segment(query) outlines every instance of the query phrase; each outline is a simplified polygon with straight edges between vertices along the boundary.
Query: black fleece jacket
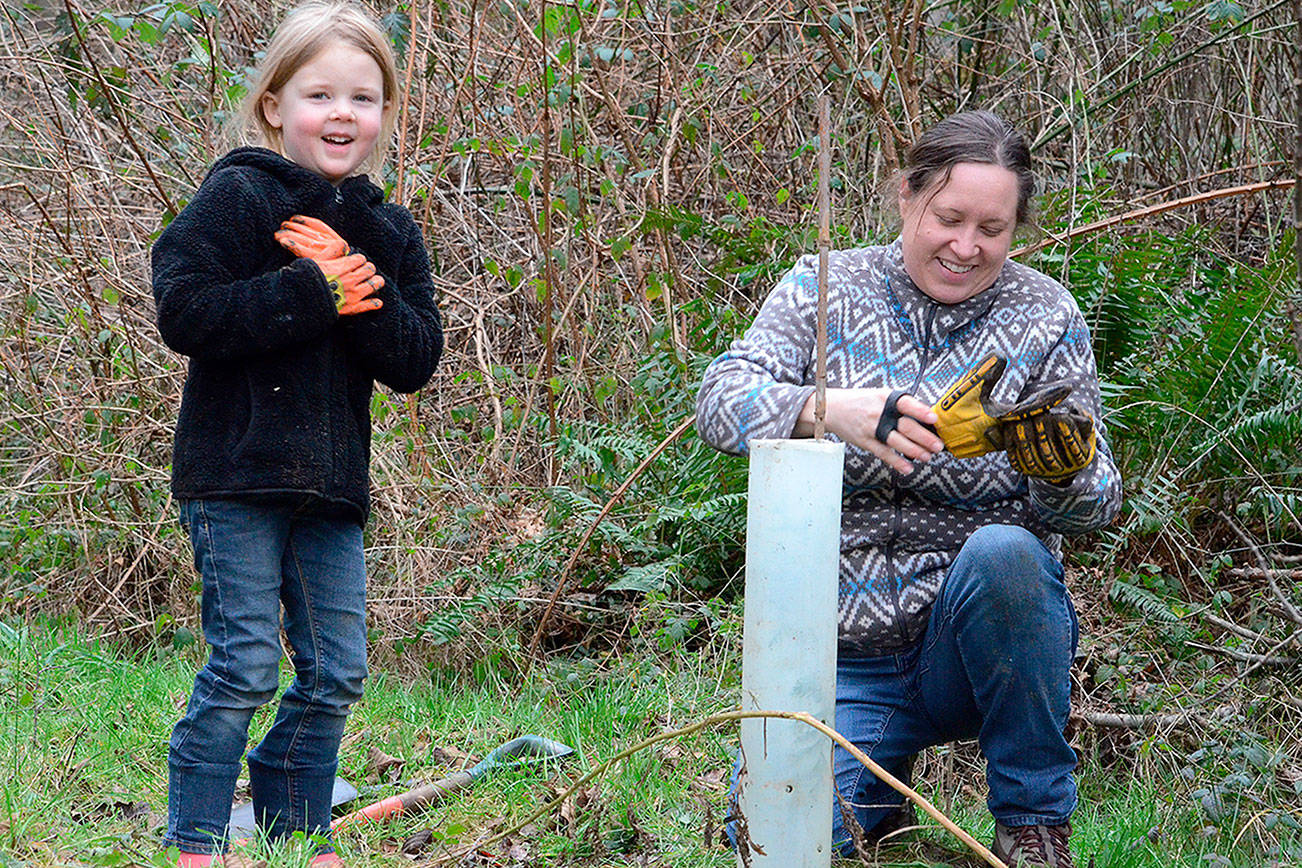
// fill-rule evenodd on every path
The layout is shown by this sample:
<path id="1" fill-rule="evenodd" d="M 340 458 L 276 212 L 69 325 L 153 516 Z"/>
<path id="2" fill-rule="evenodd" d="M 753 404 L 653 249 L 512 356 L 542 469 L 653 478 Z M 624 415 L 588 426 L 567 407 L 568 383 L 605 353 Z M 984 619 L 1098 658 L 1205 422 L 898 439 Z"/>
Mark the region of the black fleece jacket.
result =
<path id="1" fill-rule="evenodd" d="M 164 230 L 152 249 L 153 288 L 160 331 L 167 345 L 190 359 L 175 437 L 172 484 L 175 497 L 260 499 L 301 495 L 364 523 L 369 509 L 370 402 L 375 379 L 398 392 L 416 392 L 430 379 L 443 348 L 442 327 L 433 299 L 429 261 L 420 232 L 406 208 L 383 201 L 382 192 L 363 176 L 346 179 L 339 187 L 265 148 L 239 148 L 227 154 L 213 166 L 191 202 Z M 378 293 L 382 309 L 341 317 L 320 269 L 309 259 L 297 259 L 275 241 L 274 231 L 295 213 L 320 218 L 374 263 L 386 283 Z"/>

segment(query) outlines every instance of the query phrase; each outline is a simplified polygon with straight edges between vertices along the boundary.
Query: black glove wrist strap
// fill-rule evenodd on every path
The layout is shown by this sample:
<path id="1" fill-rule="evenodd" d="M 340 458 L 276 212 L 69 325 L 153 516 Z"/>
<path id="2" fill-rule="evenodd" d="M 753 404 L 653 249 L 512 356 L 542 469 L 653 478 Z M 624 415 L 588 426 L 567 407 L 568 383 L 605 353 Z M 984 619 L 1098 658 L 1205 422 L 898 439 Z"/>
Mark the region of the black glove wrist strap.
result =
<path id="1" fill-rule="evenodd" d="M 886 399 L 873 436 L 880 442 L 885 443 L 890 433 L 897 428 L 900 417 L 900 413 L 897 406 L 899 399 L 909 393 L 903 390 L 893 390 Z"/>

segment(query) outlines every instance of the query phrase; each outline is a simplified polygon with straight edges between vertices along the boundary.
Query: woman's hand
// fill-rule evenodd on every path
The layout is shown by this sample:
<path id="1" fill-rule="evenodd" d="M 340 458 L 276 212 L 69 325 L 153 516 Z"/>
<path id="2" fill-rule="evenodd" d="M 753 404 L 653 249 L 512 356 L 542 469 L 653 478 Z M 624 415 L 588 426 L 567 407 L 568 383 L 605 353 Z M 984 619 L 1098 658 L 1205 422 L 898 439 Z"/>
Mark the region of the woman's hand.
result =
<path id="1" fill-rule="evenodd" d="M 825 423 L 826 429 L 842 440 L 872 453 L 903 475 L 913 471 L 913 461 L 929 461 L 932 455 L 943 451 L 944 444 L 934 431 L 925 426 L 937 423 L 937 416 L 928 405 L 907 394 L 900 397 L 896 406 L 900 420 L 883 443 L 874 436 L 892 389 L 827 389 Z M 813 436 L 815 394 L 811 394 L 802 409 L 793 433 L 796 438 Z"/>

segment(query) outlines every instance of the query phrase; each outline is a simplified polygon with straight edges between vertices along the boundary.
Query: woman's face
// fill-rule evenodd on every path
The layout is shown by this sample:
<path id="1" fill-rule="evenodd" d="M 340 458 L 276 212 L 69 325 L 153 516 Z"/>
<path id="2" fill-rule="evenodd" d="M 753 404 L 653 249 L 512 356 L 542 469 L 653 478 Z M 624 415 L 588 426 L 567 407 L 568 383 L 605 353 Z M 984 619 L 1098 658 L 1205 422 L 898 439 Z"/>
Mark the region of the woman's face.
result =
<path id="1" fill-rule="evenodd" d="M 901 240 L 905 269 L 918 288 L 937 302 L 953 305 L 972 297 L 991 286 L 1007 258 L 1016 224 L 1018 200 L 1018 179 L 1011 170 L 992 164 L 962 162 L 954 165 L 946 182 L 943 177 L 922 191 L 911 191 L 906 180 L 900 184 L 900 209 L 903 219 Z"/>

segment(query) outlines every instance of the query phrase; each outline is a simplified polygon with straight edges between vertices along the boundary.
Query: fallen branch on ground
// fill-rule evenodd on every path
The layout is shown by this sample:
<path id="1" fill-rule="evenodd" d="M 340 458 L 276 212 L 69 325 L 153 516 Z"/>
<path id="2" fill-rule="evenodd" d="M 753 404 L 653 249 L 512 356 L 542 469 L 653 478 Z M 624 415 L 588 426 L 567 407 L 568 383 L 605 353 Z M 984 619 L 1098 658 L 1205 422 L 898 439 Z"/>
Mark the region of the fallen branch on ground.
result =
<path id="1" fill-rule="evenodd" d="M 1243 530 L 1233 518 L 1223 511 L 1218 510 L 1217 514 L 1226 524 L 1245 544 L 1251 551 L 1257 561 L 1262 576 L 1267 582 L 1271 592 L 1280 605 L 1285 616 L 1295 624 L 1302 626 L 1302 614 L 1291 602 L 1280 588 L 1268 563 L 1254 539 Z"/>
<path id="2" fill-rule="evenodd" d="M 1200 715 L 1188 712 L 1165 714 L 1144 714 L 1082 711 L 1072 715 L 1095 727 L 1121 729 L 1168 729 L 1186 726 L 1191 724 L 1202 725 L 1207 721 Z"/>
<path id="3" fill-rule="evenodd" d="M 1259 567 L 1234 567 L 1226 570 L 1226 574 L 1232 577 L 1254 579 L 1271 578 L 1295 581 L 1302 581 L 1302 568 L 1279 568 L 1264 570 Z"/>
<path id="4" fill-rule="evenodd" d="M 1278 667 L 1285 668 L 1295 666 L 1299 661 L 1295 658 L 1257 654 L 1236 649 L 1210 645 L 1193 641 L 1187 641 L 1185 645 L 1202 650 L 1225 655 L 1233 659 L 1266 667 Z"/>

